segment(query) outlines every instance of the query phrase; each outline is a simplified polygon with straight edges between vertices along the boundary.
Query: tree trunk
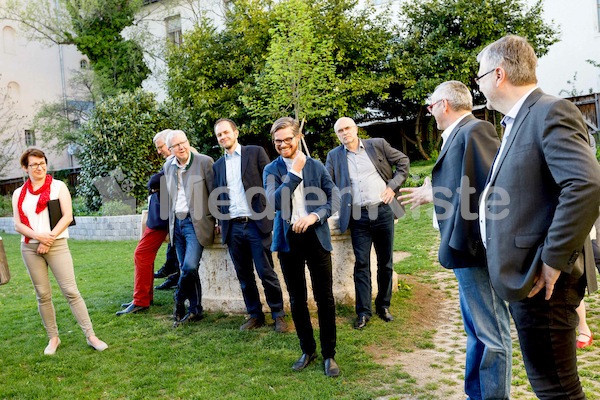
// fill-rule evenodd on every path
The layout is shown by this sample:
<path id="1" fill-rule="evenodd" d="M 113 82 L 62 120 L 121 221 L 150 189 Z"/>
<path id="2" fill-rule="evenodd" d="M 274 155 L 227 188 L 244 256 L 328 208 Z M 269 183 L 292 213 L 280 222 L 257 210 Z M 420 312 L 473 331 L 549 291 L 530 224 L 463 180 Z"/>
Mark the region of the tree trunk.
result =
<path id="1" fill-rule="evenodd" d="M 417 149 L 424 159 L 429 161 L 431 159 L 429 155 L 424 151 L 422 144 L 422 134 L 421 117 L 423 113 L 423 107 L 421 107 L 417 116 L 415 123 L 415 131 L 416 143 Z"/>

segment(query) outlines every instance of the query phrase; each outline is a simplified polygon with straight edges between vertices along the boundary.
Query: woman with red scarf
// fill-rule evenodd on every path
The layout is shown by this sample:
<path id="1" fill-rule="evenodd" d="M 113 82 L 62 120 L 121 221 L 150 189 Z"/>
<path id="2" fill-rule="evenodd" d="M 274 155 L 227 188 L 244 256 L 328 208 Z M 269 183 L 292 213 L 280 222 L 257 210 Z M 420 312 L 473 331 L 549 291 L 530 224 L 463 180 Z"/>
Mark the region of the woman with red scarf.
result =
<path id="1" fill-rule="evenodd" d="M 31 148 L 24 152 L 20 159 L 20 165 L 30 178 L 14 192 L 12 200 L 15 228 L 22 236 L 21 250 L 23 259 L 35 289 L 40 315 L 50 341 L 43 354 L 54 355 L 60 343 L 51 292 L 48 268 L 49 266 L 78 323 L 86 336 L 87 344 L 99 352 L 104 350 L 109 346 L 95 336 L 91 321 L 84 301 L 79 292 L 76 284 L 72 259 L 67 242 L 69 225 L 73 219 L 71 197 L 67 187 L 62 181 L 53 180 L 52 176 L 46 174 L 47 159 L 42 150 Z M 55 199 L 59 199 L 62 217 L 51 230 L 47 202 Z"/>

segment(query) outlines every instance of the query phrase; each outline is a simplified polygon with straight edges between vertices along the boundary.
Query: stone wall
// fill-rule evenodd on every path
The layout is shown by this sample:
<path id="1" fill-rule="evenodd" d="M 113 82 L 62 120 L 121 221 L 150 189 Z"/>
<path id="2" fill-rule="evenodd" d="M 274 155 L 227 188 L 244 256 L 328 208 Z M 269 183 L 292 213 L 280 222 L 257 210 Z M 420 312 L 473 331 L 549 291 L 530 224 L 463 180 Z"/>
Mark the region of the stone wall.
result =
<path id="1" fill-rule="evenodd" d="M 103 241 L 126 240 L 139 240 L 141 225 L 141 215 L 127 215 L 123 216 L 94 216 L 76 216 L 76 225 L 69 227 L 69 235 L 71 239 L 86 240 L 99 240 Z M 12 217 L 0 218 L 0 232 L 11 233 L 16 233 Z"/>

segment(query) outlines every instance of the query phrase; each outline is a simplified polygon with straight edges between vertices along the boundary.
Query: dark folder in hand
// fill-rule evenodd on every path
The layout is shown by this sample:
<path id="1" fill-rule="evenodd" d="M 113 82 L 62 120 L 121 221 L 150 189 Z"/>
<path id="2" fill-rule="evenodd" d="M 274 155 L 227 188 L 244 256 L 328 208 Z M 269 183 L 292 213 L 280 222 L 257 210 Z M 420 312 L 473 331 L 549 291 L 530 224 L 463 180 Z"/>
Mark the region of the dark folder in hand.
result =
<path id="1" fill-rule="evenodd" d="M 50 228 L 53 229 L 62 217 L 62 212 L 60 204 L 59 199 L 49 200 L 47 204 L 50 222 Z M 73 216 L 73 219 L 69 226 L 77 225 Z"/>

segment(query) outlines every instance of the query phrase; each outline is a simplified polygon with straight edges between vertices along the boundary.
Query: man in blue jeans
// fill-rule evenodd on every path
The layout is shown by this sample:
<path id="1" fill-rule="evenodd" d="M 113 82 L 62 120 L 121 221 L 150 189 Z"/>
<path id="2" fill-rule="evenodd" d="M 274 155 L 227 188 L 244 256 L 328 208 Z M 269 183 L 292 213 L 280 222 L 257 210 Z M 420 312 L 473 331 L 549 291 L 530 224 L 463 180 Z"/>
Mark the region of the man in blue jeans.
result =
<path id="1" fill-rule="evenodd" d="M 403 196 L 398 197 L 405 204 L 413 203 L 412 209 L 422 204 L 433 202 L 435 207 L 434 224 L 440 232 L 439 262 L 446 268 L 453 269 L 459 285 L 459 299 L 464 328 L 467 335 L 467 343 L 464 390 L 469 399 L 510 399 L 512 343 L 510 335 L 510 324 L 508 306 L 496 293 L 491 284 L 485 257 L 485 250 L 481 241 L 477 216 L 478 200 L 484 187 L 489 170 L 499 145 L 499 140 L 493 125 L 472 116 L 472 97 L 469 90 L 463 83 L 456 81 L 447 81 L 438 86 L 432 95 L 428 109 L 437 122 L 438 129 L 443 130 L 442 137 L 443 142 L 438 159 L 432 170 L 433 186 L 427 177 L 421 188 L 402 188 Z"/>
<path id="2" fill-rule="evenodd" d="M 175 300 L 174 315 L 174 327 L 191 322 L 198 321 L 204 318 L 201 302 L 202 292 L 198 269 L 204 247 L 213 244 L 215 221 L 209 211 L 208 198 L 213 186 L 213 159 L 191 150 L 190 144 L 185 133 L 180 130 L 173 130 L 167 138 L 167 145 L 175 157 L 164 164 L 164 174 L 166 181 L 168 197 L 168 209 L 161 211 L 168 211 L 170 239 L 176 250 L 181 272 L 178 287 L 174 295 Z M 185 300 L 189 300 L 189 307 L 186 314 L 185 305 Z"/>

